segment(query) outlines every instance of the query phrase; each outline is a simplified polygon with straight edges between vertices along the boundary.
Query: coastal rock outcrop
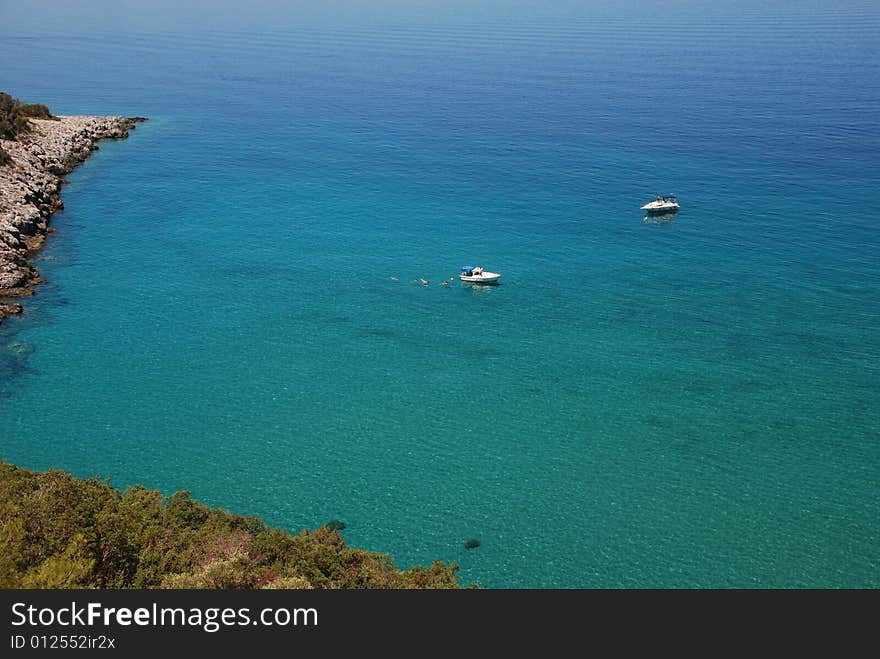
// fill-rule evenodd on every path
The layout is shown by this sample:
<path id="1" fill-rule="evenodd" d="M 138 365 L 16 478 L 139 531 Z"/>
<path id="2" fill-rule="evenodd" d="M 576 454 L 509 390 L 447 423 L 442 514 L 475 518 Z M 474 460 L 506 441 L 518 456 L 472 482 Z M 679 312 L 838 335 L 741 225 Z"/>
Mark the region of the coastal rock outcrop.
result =
<path id="1" fill-rule="evenodd" d="M 32 294 L 31 287 L 43 281 L 28 259 L 43 243 L 50 230 L 48 225 L 50 216 L 63 206 L 60 196 L 61 186 L 66 182 L 62 177 L 86 159 L 97 147 L 98 140 L 125 138 L 142 118 L 83 116 L 61 116 L 50 119 L 29 119 L 30 131 L 13 140 L 0 140 L 0 148 L 10 156 L 9 162 L 0 166 L 0 300 L 5 297 L 24 297 Z M 0 303 L 0 323 L 4 316 L 21 312 L 21 304 Z"/>

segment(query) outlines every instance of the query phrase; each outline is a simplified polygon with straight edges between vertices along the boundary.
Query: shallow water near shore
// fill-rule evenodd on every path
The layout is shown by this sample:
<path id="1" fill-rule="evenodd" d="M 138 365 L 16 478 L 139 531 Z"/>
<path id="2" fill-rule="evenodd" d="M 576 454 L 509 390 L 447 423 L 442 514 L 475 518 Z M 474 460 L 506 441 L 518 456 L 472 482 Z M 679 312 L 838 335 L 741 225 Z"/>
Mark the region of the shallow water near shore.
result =
<path id="1" fill-rule="evenodd" d="M 856 4 L 832 11 L 663 16 L 643 22 L 606 15 L 541 20 L 276 29 L 270 33 L 3 35 L 16 54 L 4 66 L 4 84 L 20 98 L 48 104 L 56 113 L 148 115 L 128 141 L 108 142 L 73 174 L 37 265 L 47 282 L 0 331 L 0 458 L 28 467 L 110 477 L 113 484 L 191 490 L 195 498 L 296 531 L 341 518 L 349 544 L 390 553 L 400 567 L 441 558 L 461 563 L 463 580 L 491 587 L 880 586 L 880 399 L 880 281 L 877 197 L 880 186 L 880 10 Z M 503 273 L 502 286 L 487 288 L 441 284 L 466 263 Z M 670 222 L 644 221 L 638 206 L 667 191 L 679 194 L 683 210 Z"/>

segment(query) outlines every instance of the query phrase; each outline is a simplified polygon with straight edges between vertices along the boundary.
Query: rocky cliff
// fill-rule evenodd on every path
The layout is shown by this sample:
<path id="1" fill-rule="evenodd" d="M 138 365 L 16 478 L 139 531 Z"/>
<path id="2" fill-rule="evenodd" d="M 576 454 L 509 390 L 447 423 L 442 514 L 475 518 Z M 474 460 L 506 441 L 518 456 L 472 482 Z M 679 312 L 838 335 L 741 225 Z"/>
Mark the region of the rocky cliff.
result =
<path id="1" fill-rule="evenodd" d="M 128 133 L 142 118 L 79 116 L 63 116 L 50 119 L 29 119 L 31 130 L 15 140 L 0 140 L 0 147 L 11 156 L 10 162 L 0 166 L 0 323 L 5 315 L 22 312 L 21 305 L 9 299 L 32 295 L 32 286 L 42 281 L 39 274 L 29 262 L 29 257 L 40 248 L 49 232 L 49 217 L 63 205 L 60 196 L 61 187 L 66 181 L 62 178 L 98 148 L 97 142 L 102 139 L 128 137 Z"/>

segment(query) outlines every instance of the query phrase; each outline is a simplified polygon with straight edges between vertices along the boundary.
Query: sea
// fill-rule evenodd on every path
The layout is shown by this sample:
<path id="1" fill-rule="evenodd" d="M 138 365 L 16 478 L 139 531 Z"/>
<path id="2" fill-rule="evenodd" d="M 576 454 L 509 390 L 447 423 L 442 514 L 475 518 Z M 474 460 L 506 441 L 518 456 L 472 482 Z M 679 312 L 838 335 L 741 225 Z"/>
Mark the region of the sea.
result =
<path id="1" fill-rule="evenodd" d="M 28 2 L 0 7 L 0 89 L 61 114 L 147 115 L 128 140 L 108 142 L 70 175 L 50 238 L 34 262 L 46 281 L 0 329 L 0 458 L 29 469 L 58 468 L 128 486 L 191 491 L 193 498 L 295 532 L 341 519 L 348 544 L 389 554 L 401 569 L 438 560 L 457 562 L 462 583 L 491 588 L 880 588 L 880 41 L 880 7 L 875 2 L 565 3 L 490 3 L 412 8 L 394 1 L 313 15 L 306 5 L 173 16 L 84 13 L 77 2 L 43 21 Z M 672 217 L 646 217 L 640 206 L 668 192 L 678 195 L 682 210 Z M 456 278 L 467 264 L 502 274 L 500 286 L 474 287 Z"/>

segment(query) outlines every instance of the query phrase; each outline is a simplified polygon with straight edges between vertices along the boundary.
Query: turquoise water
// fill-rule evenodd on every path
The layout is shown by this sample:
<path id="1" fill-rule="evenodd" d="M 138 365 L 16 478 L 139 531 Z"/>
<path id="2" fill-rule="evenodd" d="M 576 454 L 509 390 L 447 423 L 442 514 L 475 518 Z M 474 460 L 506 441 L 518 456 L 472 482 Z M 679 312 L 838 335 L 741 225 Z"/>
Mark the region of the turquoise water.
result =
<path id="1" fill-rule="evenodd" d="M 340 518 L 349 544 L 390 553 L 401 567 L 441 559 L 460 562 L 464 580 L 490 587 L 880 586 L 880 395 L 880 280 L 877 200 L 880 180 L 880 11 L 866 4 L 828 9 L 622 15 L 585 9 L 566 15 L 388 20 L 386 24 L 275 25 L 271 30 L 102 31 L 99 26 L 58 35 L 26 30 L 3 36 L 14 56 L 4 59 L 0 86 L 61 113 L 149 115 L 128 141 L 108 143 L 73 174 L 38 265 L 47 282 L 0 331 L 0 458 L 34 469 L 57 468 L 170 491 L 187 488 L 200 500 L 294 530 Z M 678 193 L 684 208 L 671 223 L 644 222 L 638 206 L 665 191 Z M 482 289 L 440 283 L 471 262 L 504 274 L 502 286 Z M 473 536 L 483 541 L 476 551 L 462 547 Z"/>

